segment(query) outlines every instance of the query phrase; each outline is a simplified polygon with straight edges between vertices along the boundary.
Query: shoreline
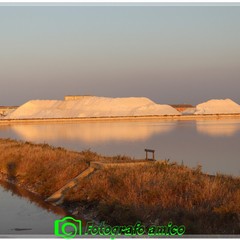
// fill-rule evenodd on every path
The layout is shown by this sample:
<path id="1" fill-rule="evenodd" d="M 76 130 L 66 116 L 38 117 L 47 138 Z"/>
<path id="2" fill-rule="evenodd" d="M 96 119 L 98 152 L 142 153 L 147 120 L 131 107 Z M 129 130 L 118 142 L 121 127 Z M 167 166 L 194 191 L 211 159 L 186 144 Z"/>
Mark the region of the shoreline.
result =
<path id="1" fill-rule="evenodd" d="M 36 144 L 7 139 L 0 139 L 0 150 L 5 152 L 1 155 L 0 178 L 4 177 L 17 193 L 23 194 L 22 188 L 34 194 L 27 194 L 26 197 L 35 197 L 35 201 L 44 207 L 45 203 L 54 210 L 58 209 L 51 206 L 57 204 L 59 208 L 77 219 L 82 219 L 97 222 L 104 221 L 111 225 L 130 225 L 138 220 L 146 225 L 150 223 L 163 224 L 171 219 L 176 224 L 186 224 L 187 234 L 221 234 L 225 233 L 232 234 L 239 233 L 238 219 L 239 207 L 239 190 L 240 178 L 221 174 L 213 176 L 203 173 L 200 166 L 192 168 L 165 160 L 161 160 L 147 164 L 132 164 L 132 159 L 124 156 L 116 157 L 106 157 L 90 151 L 74 152 L 61 148 L 53 147 L 47 144 Z M 45 200 L 63 188 L 68 190 L 52 203 Z M 95 167 L 96 171 L 92 174 L 82 176 L 90 166 Z M 227 228 L 222 231 L 220 227 L 224 223 Z M 71 185 L 76 179 L 81 180 L 75 185 Z M 205 227 L 205 222 L 209 222 L 210 226 Z M 233 223 L 232 218 L 238 220 Z M 125 167 L 122 163 L 127 163 Z"/>
<path id="2" fill-rule="evenodd" d="M 77 217 L 81 219 L 84 226 L 86 223 L 87 219 L 91 219 L 91 214 L 84 214 L 81 212 L 77 212 L 76 214 L 76 207 L 72 206 L 69 205 L 71 204 L 57 204 L 50 202 L 47 201 L 40 195 L 32 189 L 29 188 L 25 185 L 15 182 L 9 180 L 10 176 L 0 171 L 0 187 L 5 190 L 10 191 L 19 197 L 24 198 L 24 200 L 30 201 L 30 203 L 34 203 L 36 206 L 41 208 L 47 211 L 57 215 L 60 217 L 70 216 L 71 217 Z M 78 208 L 81 206 L 77 206 Z M 82 208 L 84 208 L 83 205 Z"/>
<path id="3" fill-rule="evenodd" d="M 0 124 L 5 125 L 3 124 L 22 123 L 32 123 L 51 122 L 84 122 L 105 121 L 137 121 L 156 120 L 160 120 L 164 121 L 165 120 L 182 121 L 203 120 L 209 120 L 230 119 L 240 119 L 240 114 L 202 114 L 200 115 L 174 115 L 152 116 L 135 116 L 103 117 L 92 117 L 70 118 L 47 118 L 15 119 L 0 119 Z"/>
<path id="4" fill-rule="evenodd" d="M 16 182 L 9 180 L 10 176 L 0 171 L 0 186 L 4 189 L 9 190 L 14 194 L 25 199 L 30 200 L 30 202 L 36 203 L 35 204 L 35 205 L 53 213 L 62 216 L 64 216 L 69 213 L 66 209 L 61 206 L 58 206 L 46 201 L 36 192 L 26 186 Z"/>

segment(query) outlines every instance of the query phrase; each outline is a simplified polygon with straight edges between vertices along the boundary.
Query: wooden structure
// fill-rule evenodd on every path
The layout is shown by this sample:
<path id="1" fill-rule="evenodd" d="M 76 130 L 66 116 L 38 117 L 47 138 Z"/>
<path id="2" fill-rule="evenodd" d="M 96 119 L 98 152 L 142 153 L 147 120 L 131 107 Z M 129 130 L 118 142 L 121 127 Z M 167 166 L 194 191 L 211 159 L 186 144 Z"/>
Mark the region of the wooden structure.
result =
<path id="1" fill-rule="evenodd" d="M 145 149 L 146 155 L 146 160 L 153 160 L 154 162 L 155 159 L 155 155 L 154 157 L 155 150 L 149 149 Z M 149 159 L 148 157 L 148 153 L 152 153 L 152 159 Z"/>

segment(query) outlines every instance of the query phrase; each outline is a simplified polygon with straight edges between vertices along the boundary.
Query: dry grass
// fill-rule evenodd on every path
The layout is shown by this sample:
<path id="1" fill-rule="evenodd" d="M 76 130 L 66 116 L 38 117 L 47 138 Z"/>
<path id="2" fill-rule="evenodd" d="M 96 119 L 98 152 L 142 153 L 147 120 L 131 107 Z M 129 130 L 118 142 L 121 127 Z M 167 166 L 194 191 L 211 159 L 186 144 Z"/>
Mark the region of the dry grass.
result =
<path id="1" fill-rule="evenodd" d="M 210 176 L 201 173 L 200 167 L 194 170 L 165 161 L 144 165 L 138 165 L 131 167 L 113 167 L 97 171 L 88 178 L 84 179 L 76 188 L 71 190 L 66 197 L 65 207 L 70 206 L 89 213 L 94 213 L 93 218 L 117 225 L 135 224 L 136 220 L 141 220 L 146 226 L 152 224 L 163 225 L 172 220 L 176 225 L 186 225 L 186 233 L 209 234 L 240 234 L 240 179 L 222 175 Z M 8 179 L 37 193 L 44 198 L 49 196 L 89 166 L 89 161 L 110 161 L 114 162 L 125 161 L 133 161 L 127 156 L 104 157 L 88 150 L 81 152 L 68 151 L 62 148 L 55 148 L 46 144 L 35 144 L 7 139 L 0 139 L 0 172 L 6 175 Z"/>
<path id="2" fill-rule="evenodd" d="M 75 189 L 70 192 L 67 199 L 70 202 L 77 202 L 91 205 L 93 202 L 96 208 L 93 210 L 98 212 L 98 218 L 113 224 L 132 224 L 139 220 L 143 221 L 146 225 L 151 224 L 167 224 L 170 220 L 180 225 L 185 224 L 187 229 L 187 233 L 215 234 L 234 233 L 240 233 L 240 179 L 224 176 L 220 176 L 213 177 L 202 174 L 200 168 L 193 170 L 186 167 L 164 161 L 156 164 L 126 168 L 114 168 L 102 170 L 92 175 L 90 179 L 86 179 Z"/>
<path id="3" fill-rule="evenodd" d="M 46 144 L 34 144 L 29 142 L 17 141 L 9 139 L 0 139 L 0 172 L 8 177 L 8 179 L 44 197 L 46 197 L 55 192 L 88 167 L 91 161 L 103 161 L 107 162 L 124 161 L 131 161 L 131 158 L 123 156 L 109 157 L 105 157 L 93 152 L 89 149 L 81 152 L 70 151 L 60 147 L 56 148 Z"/>
<path id="4" fill-rule="evenodd" d="M 107 159 L 88 150 L 81 152 L 75 152 L 60 148 L 55 148 L 47 144 L 35 144 L 7 139 L 0 139 L 0 172 L 6 175 L 8 179 L 13 181 L 44 197 L 46 197 L 60 188 L 77 175 L 88 167 L 90 161 L 94 160 L 95 161 L 104 160 Z"/>

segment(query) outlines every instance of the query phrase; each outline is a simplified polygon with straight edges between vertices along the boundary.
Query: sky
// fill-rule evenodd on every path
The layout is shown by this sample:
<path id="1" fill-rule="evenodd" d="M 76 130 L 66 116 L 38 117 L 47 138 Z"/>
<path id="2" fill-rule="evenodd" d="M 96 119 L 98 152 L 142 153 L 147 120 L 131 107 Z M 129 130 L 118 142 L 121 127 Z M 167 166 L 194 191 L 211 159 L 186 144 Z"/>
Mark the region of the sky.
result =
<path id="1" fill-rule="evenodd" d="M 31 99 L 63 99 L 65 95 L 91 95 L 109 97 L 146 97 L 160 104 L 197 104 L 212 99 L 221 99 L 230 98 L 240 104 L 240 6 L 193 6 L 168 6 L 164 5 L 152 6 L 125 5 L 116 6 L 98 5 L 84 6 L 80 4 L 76 6 L 31 6 L 5 6 L 0 3 L 0 106 L 7 105 L 19 105 Z"/>

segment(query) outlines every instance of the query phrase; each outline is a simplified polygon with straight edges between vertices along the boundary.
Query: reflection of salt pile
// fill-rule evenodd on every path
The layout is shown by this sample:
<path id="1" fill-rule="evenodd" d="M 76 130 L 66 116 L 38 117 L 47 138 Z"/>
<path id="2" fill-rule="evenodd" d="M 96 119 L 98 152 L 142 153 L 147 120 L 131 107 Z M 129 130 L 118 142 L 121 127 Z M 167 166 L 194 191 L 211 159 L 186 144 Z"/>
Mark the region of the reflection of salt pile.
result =
<path id="1" fill-rule="evenodd" d="M 10 119 L 21 119 L 44 118 L 65 118 L 88 117 L 103 117 L 126 116 L 139 116 L 162 115 L 180 115 L 180 113 L 172 107 L 168 105 L 160 105 L 155 103 L 147 98 L 114 98 L 94 97 L 90 96 L 75 100 L 62 101 L 52 100 L 33 100 L 26 103 L 21 106 L 5 118 Z"/>
<path id="2" fill-rule="evenodd" d="M 76 124 L 58 124 L 24 125 L 15 125 L 11 126 L 12 130 L 23 139 L 36 142 L 41 142 L 46 141 L 46 142 L 66 140 L 73 140 L 82 141 L 86 143 L 95 143 L 117 141 L 144 141 L 149 138 L 156 134 L 162 134 L 167 133 L 171 131 L 175 128 L 176 124 L 175 122 L 167 123 L 157 123 L 153 126 L 152 121 L 150 125 L 145 122 L 141 122 L 131 121 L 129 122 L 83 122 Z"/>
<path id="3" fill-rule="evenodd" d="M 239 105 L 230 99 L 220 100 L 214 100 L 214 99 L 197 105 L 196 108 L 196 112 L 193 114 L 227 114 L 236 113 L 240 113 L 240 105 Z"/>
<path id="4" fill-rule="evenodd" d="M 240 125 L 239 121 L 231 120 L 227 120 L 223 121 L 217 120 L 219 121 L 196 121 L 196 127 L 198 132 L 209 135 L 209 136 L 216 137 L 225 136 L 229 137 L 234 135 L 235 134 L 239 131 L 240 131 Z"/>

